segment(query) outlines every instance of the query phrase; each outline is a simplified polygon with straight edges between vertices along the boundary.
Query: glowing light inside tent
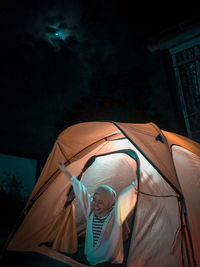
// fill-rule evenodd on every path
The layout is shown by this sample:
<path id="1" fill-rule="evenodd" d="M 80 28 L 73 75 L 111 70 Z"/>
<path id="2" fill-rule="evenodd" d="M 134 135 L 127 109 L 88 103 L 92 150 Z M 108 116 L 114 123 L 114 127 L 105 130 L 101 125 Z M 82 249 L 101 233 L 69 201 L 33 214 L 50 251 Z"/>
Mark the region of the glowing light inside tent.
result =
<path id="1" fill-rule="evenodd" d="M 109 145 L 112 146 L 114 146 L 112 147 L 116 150 L 121 150 L 130 149 L 134 151 L 135 149 L 128 139 L 123 139 L 119 140 L 111 141 Z"/>
<path id="2" fill-rule="evenodd" d="M 159 183 L 160 179 L 160 175 L 147 159 L 142 155 L 140 151 L 139 152 L 135 146 L 127 139 L 120 139 L 122 140 L 111 141 L 109 142 L 110 150 L 112 146 L 113 151 L 114 150 L 120 150 L 129 149 L 134 151 L 138 157 L 140 161 L 140 174 L 141 182 L 145 182 L 145 180 L 149 179 L 151 180 L 149 180 L 152 185 L 155 183 Z M 155 177 L 153 178 L 155 179 L 151 179 L 151 176 Z"/>

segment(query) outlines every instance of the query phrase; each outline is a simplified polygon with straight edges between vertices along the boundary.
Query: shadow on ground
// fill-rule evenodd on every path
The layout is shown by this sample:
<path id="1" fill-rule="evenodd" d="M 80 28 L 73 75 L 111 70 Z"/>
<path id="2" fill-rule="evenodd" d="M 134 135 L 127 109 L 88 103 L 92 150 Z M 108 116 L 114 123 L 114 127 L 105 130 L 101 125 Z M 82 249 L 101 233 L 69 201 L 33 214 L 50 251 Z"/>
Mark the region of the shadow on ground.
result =
<path id="1" fill-rule="evenodd" d="M 60 262 L 51 258 L 38 253 L 30 252 L 16 252 L 6 251 L 0 263 L 0 266 L 3 267 L 71 267 L 71 266 L 65 263 Z"/>

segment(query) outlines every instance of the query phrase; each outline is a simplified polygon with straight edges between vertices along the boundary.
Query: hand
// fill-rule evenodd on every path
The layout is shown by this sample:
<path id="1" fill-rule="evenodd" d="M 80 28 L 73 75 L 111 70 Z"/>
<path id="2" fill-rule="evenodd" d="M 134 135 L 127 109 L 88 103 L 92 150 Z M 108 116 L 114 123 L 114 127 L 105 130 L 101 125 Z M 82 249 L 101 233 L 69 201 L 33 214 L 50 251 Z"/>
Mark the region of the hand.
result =
<path id="1" fill-rule="evenodd" d="M 58 165 L 61 172 L 64 172 L 68 179 L 69 179 L 73 176 L 72 175 L 66 168 L 64 164 L 64 160 L 62 159 L 60 159 Z"/>

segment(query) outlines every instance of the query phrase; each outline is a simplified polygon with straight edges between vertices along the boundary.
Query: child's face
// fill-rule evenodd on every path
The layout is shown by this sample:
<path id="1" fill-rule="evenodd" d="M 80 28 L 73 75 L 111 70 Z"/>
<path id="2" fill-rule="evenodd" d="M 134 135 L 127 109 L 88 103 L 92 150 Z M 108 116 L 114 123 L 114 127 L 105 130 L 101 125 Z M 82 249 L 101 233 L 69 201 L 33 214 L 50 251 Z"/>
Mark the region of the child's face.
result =
<path id="1" fill-rule="evenodd" d="M 106 215 L 106 214 L 108 211 L 104 204 L 103 197 L 104 196 L 98 193 L 95 193 L 93 197 L 93 202 L 92 202 L 94 210 L 95 215 L 99 216 L 103 216 Z"/>

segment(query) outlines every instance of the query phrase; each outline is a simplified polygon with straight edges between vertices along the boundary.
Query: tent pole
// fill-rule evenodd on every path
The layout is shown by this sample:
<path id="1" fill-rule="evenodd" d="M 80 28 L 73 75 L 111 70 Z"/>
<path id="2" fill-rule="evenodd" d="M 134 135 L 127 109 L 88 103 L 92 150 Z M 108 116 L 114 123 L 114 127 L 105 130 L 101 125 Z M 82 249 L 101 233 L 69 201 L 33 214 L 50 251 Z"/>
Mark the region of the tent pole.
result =
<path id="1" fill-rule="evenodd" d="M 122 267 L 126 267 L 127 265 L 128 258 L 130 246 L 131 244 L 132 235 L 135 221 L 137 206 L 139 197 L 140 187 L 140 171 L 139 160 L 136 154 L 136 160 L 137 168 L 136 172 L 137 176 L 137 197 L 136 204 L 134 210 L 132 219 L 130 232 L 129 235 L 128 242 L 126 250 L 124 254 L 125 254 L 124 259 L 122 265 Z"/>
<path id="2" fill-rule="evenodd" d="M 190 246 L 191 252 L 192 253 L 193 267 L 196 267 L 196 261 L 195 259 L 193 246 L 192 241 L 191 235 L 189 227 L 189 224 L 187 216 L 186 209 L 183 197 L 181 197 L 180 201 L 181 207 L 184 217 L 184 218 L 186 225 L 187 232 Z M 187 245 L 187 242 L 186 243 Z M 189 259 L 190 261 L 190 258 Z"/>

